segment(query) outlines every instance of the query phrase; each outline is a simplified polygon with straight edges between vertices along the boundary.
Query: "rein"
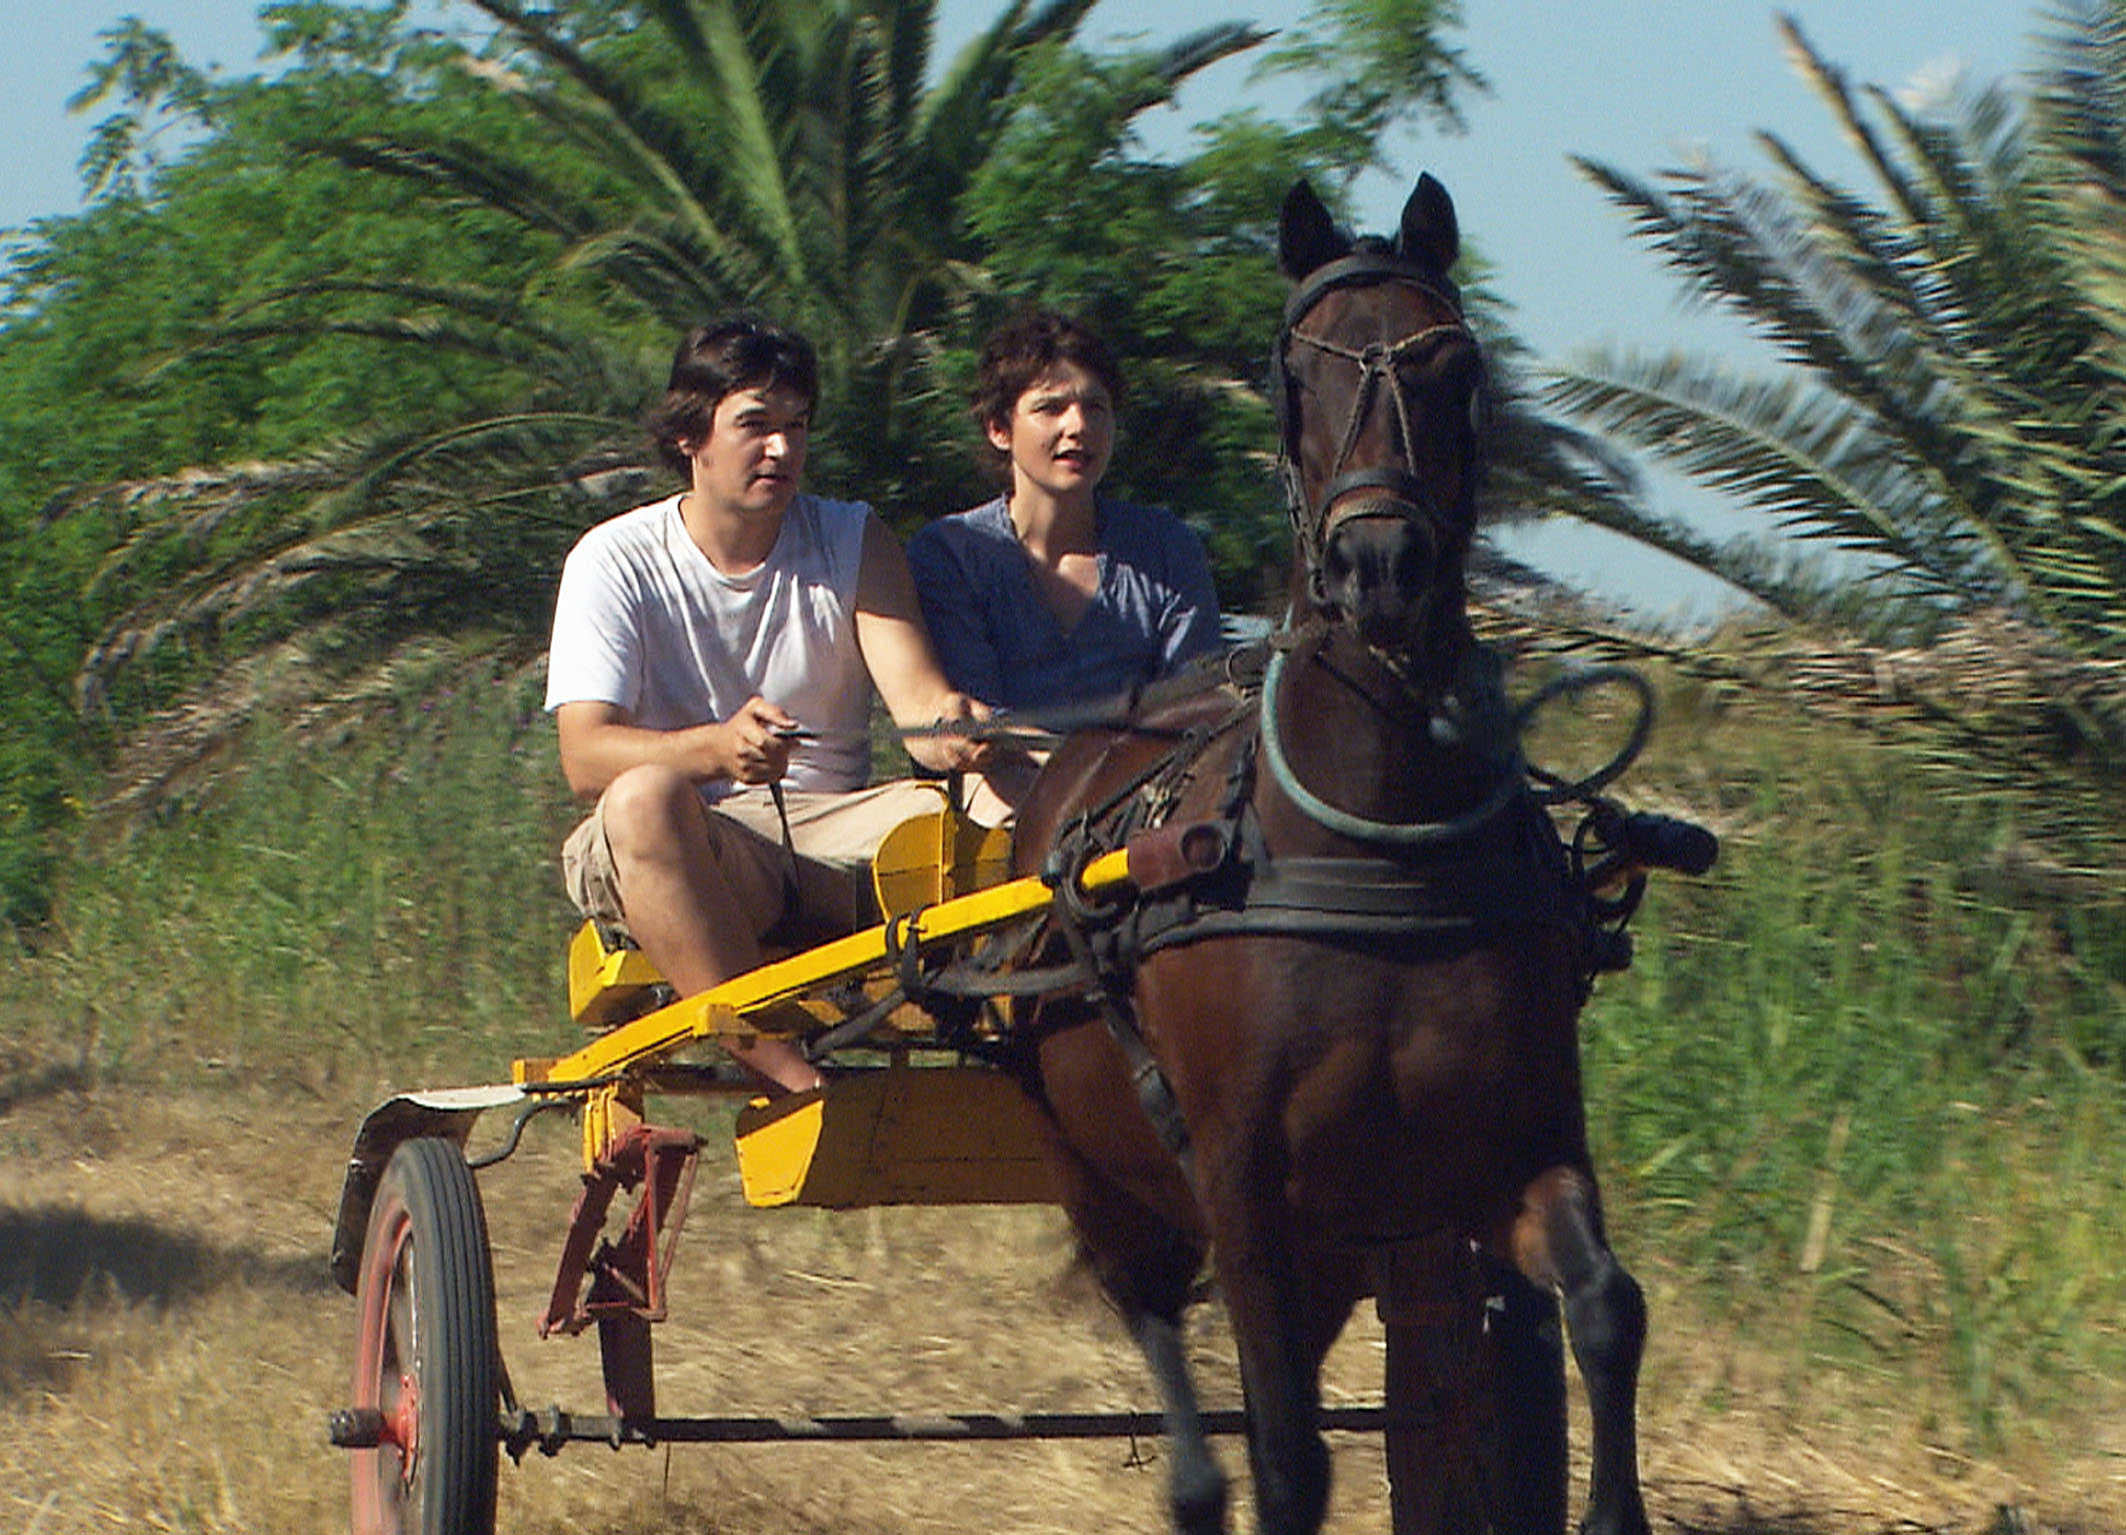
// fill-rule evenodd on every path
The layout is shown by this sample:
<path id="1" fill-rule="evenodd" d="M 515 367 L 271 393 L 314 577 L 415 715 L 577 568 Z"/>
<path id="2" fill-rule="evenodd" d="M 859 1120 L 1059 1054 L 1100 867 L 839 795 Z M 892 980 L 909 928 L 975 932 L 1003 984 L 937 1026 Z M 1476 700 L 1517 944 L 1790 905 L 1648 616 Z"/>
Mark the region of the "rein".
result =
<path id="1" fill-rule="evenodd" d="M 1525 791 L 1537 804 L 1590 803 L 1632 765 L 1651 736 L 1655 701 L 1650 684 L 1637 671 L 1618 665 L 1587 667 L 1563 674 L 1541 686 L 1511 713 L 1512 748 L 1486 797 L 1470 810 L 1445 821 L 1393 822 L 1371 818 L 1330 804 L 1300 781 L 1283 747 L 1283 726 L 1277 700 L 1287 656 L 1282 648 L 1273 654 L 1264 677 L 1260 710 L 1263 757 L 1273 782 L 1309 819 L 1328 830 L 1356 841 L 1407 851 L 1434 847 L 1469 838 L 1496 819 Z M 1638 708 L 1628 739 L 1602 766 L 1580 778 L 1569 780 L 1529 763 L 1519 743 L 1521 734 L 1541 709 L 1558 700 L 1619 683 L 1634 691 Z"/>
<path id="2" fill-rule="evenodd" d="M 1300 782 L 1282 746 L 1283 729 L 1276 702 L 1286 657 L 1281 650 L 1272 657 L 1265 676 L 1260 710 L 1263 756 L 1273 782 L 1310 819 L 1330 831 L 1358 841 L 1404 849 L 1429 848 L 1467 838 L 1497 818 L 1526 788 L 1527 766 L 1517 743 L 1487 797 L 1472 809 L 1447 821 L 1399 823 L 1376 820 L 1332 806 Z"/>

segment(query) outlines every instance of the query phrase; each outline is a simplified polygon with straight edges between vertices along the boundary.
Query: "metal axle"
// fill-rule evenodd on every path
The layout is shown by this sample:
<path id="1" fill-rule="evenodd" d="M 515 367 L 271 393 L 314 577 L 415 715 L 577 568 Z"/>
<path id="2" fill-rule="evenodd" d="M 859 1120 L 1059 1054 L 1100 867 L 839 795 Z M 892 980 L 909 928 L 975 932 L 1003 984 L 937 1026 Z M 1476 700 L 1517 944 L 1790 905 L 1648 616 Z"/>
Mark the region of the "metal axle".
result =
<path id="1" fill-rule="evenodd" d="M 499 1435 L 514 1460 L 534 1446 L 549 1457 L 570 1441 L 649 1446 L 673 1443 L 838 1442 L 960 1442 L 1045 1439 L 1154 1438 L 1164 1433 L 1161 1415 L 1155 1411 L 1088 1413 L 976 1413 L 929 1415 L 724 1416 L 638 1419 L 573 1414 L 552 1406 L 542 1411 L 523 1411 L 500 1420 Z M 1386 1409 L 1375 1407 L 1323 1407 L 1320 1427 L 1329 1431 L 1378 1432 L 1386 1426 Z M 1238 1409 L 1208 1410 L 1201 1415 L 1203 1431 L 1212 1435 L 1240 1435 L 1246 1431 L 1245 1413 Z"/>

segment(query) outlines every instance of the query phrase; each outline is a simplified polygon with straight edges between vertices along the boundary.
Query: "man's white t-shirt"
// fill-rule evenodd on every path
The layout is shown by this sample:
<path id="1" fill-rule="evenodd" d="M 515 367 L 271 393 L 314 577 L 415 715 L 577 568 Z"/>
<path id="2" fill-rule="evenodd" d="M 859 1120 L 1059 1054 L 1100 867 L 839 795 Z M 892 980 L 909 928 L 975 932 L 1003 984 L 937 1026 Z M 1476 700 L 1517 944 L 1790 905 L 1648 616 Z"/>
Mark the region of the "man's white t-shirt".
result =
<path id="1" fill-rule="evenodd" d="M 785 782 L 796 789 L 842 791 L 863 787 L 868 778 L 871 683 L 855 637 L 854 615 L 868 505 L 798 494 L 789 507 L 772 553 L 758 568 L 735 577 L 720 572 L 687 534 L 676 495 L 628 512 L 588 529 L 567 558 L 557 596 L 545 707 L 589 700 L 619 705 L 638 727 L 667 731 L 726 719 L 755 694 L 781 707 L 817 738 L 795 744 Z M 716 799 L 735 786 L 721 781 L 702 785 L 705 796 Z"/>

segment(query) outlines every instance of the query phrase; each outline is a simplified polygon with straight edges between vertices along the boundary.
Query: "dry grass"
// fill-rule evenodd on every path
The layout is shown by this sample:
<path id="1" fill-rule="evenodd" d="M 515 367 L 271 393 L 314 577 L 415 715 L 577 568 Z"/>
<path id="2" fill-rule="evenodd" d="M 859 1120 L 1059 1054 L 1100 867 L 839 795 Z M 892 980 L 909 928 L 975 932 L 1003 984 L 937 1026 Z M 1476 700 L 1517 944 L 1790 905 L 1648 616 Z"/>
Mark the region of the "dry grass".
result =
<path id="1" fill-rule="evenodd" d="M 289 1085 L 171 1093 L 84 1087 L 61 1076 L 0 1109 L 0 1528 L 42 1535 L 114 1530 L 333 1531 L 345 1528 L 345 1467 L 322 1433 L 324 1414 L 342 1400 L 354 1305 L 327 1278 L 324 1255 L 343 1157 L 364 1100 Z M 661 1410 L 688 1413 L 1137 1408 L 1150 1399 L 1136 1358 L 1076 1270 L 1059 1216 L 1045 1210 L 881 1211 L 842 1216 L 743 1210 L 725 1166 L 711 1162 L 702 1181 L 677 1277 L 678 1316 L 659 1333 Z M 1637 1258 L 1657 1310 L 1644 1399 L 1645 1469 L 1657 1529 L 1738 1535 L 2051 1530 L 2113 1535 L 2126 1528 L 2126 1399 L 2090 1403 L 2088 1423 L 2023 1445 L 2015 1461 L 1975 1464 L 1932 1447 L 1928 1403 L 1875 1397 L 1850 1376 L 1816 1379 L 1775 1339 L 1729 1339 L 1693 1322 L 1687 1280 Z M 752 1535 L 756 1532 L 1158 1532 L 1163 1498 L 1156 1444 L 1103 1443 L 978 1446 L 759 1446 L 611 1452 L 586 1445 L 502 1471 L 503 1530 Z M 505 1351 L 523 1401 L 597 1408 L 596 1348 L 588 1338 L 541 1343 L 532 1334 L 573 1187 L 573 1136 L 548 1120 L 514 1161 L 482 1175 L 495 1243 Z M 1367 1442 L 1340 1437 L 1332 1529 L 1386 1528 L 1380 1457 Z M 1362 1314 L 1331 1361 L 1332 1396 L 1372 1401 L 1379 1373 L 1378 1329 Z M 1196 1346 L 1211 1401 L 1236 1401 L 1228 1341 L 1207 1313 Z"/>

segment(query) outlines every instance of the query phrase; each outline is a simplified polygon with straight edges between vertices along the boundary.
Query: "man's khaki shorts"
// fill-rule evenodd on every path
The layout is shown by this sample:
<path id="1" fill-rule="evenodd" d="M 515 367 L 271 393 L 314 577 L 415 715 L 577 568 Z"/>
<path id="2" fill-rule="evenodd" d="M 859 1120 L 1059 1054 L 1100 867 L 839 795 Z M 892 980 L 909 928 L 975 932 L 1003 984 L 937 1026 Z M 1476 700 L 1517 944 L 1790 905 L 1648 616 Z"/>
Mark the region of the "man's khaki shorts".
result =
<path id="1" fill-rule="evenodd" d="M 907 819 L 939 810 L 944 804 L 942 783 L 903 779 L 845 792 L 784 790 L 791 845 L 784 846 L 782 821 L 767 787 L 741 789 L 713 803 L 709 817 L 712 851 L 741 908 L 756 918 L 754 937 L 764 936 L 786 920 L 846 933 L 879 920 L 870 877 L 870 860 L 886 834 Z M 603 827 L 602 803 L 567 837 L 562 850 L 562 876 L 571 901 L 587 916 L 609 923 L 624 923 L 624 909 L 617 875 Z M 797 900 L 788 902 L 794 882 Z"/>

